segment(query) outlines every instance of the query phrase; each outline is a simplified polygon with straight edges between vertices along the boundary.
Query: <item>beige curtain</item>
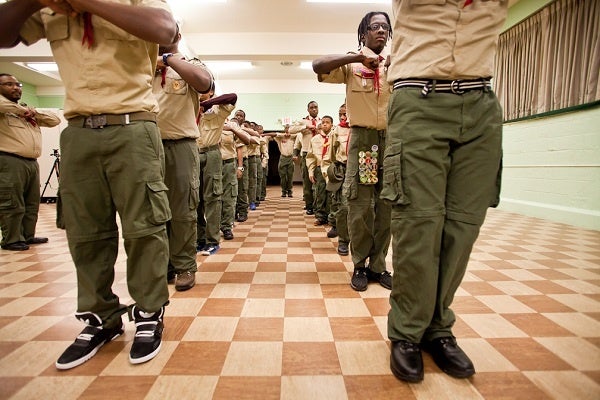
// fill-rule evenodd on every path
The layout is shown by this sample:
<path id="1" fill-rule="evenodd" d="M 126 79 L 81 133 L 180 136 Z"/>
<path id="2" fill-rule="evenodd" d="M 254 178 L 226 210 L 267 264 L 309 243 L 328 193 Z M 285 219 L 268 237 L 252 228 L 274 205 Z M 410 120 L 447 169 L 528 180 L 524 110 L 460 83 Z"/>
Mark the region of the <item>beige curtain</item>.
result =
<path id="1" fill-rule="evenodd" d="M 557 0 L 530 17 L 506 31 L 500 36 L 496 60 L 495 89 L 503 107 L 505 120 L 512 120 L 589 103 L 600 100 L 600 89 L 598 82 L 600 67 L 600 0 Z"/>

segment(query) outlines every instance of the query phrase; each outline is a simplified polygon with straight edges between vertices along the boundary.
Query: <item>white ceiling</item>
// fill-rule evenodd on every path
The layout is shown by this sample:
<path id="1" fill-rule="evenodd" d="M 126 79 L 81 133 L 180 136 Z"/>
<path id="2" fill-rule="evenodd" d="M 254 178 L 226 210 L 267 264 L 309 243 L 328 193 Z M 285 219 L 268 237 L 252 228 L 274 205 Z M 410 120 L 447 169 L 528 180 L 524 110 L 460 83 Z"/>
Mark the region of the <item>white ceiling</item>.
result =
<path id="1" fill-rule="evenodd" d="M 218 81 L 233 81 L 259 86 L 266 81 L 291 81 L 293 90 L 293 81 L 316 81 L 314 73 L 310 70 L 299 69 L 300 61 L 310 61 L 324 54 L 341 53 L 357 48 L 357 27 L 363 16 L 370 11 L 385 11 L 391 16 L 391 0 L 384 4 L 356 4 L 308 3 L 304 0 L 228 0 L 223 3 L 208 2 L 204 0 L 168 0 L 175 16 L 182 24 L 182 32 L 185 43 L 202 60 L 228 60 L 251 61 L 254 68 L 247 70 L 216 73 Z M 47 42 L 43 41 L 29 47 L 20 45 L 12 49 L 0 49 L 0 71 L 13 74 L 22 80 L 38 86 L 38 92 L 62 87 L 57 75 L 36 73 L 14 63 L 28 61 L 53 61 Z M 282 62 L 292 62 L 289 66 L 281 66 Z M 518 0 L 511 0 L 511 5 Z"/>

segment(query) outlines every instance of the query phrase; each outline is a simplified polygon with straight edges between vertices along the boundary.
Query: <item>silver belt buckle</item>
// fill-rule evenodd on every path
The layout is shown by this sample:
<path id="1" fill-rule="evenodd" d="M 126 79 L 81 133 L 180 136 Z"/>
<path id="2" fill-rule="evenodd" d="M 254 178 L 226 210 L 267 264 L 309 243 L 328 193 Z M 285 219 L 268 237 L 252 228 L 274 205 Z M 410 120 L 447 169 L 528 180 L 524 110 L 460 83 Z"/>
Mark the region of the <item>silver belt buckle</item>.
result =
<path id="1" fill-rule="evenodd" d="M 450 89 L 453 94 L 464 94 L 465 92 L 465 90 L 461 90 L 460 87 L 460 80 L 453 80 L 450 85 Z"/>
<path id="2" fill-rule="evenodd" d="M 107 125 L 105 124 L 107 123 L 105 115 L 94 115 L 86 117 L 85 121 L 85 125 L 86 127 L 94 129 L 102 128 Z"/>

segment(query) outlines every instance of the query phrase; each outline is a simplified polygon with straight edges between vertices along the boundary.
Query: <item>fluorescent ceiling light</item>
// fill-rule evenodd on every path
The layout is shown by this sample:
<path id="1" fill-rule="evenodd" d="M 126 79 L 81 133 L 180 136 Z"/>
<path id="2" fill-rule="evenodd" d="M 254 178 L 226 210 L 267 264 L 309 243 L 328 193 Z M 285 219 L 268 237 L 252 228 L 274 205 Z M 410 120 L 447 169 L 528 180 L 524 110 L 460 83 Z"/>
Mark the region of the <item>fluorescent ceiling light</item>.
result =
<path id="1" fill-rule="evenodd" d="M 29 68 L 33 69 L 40 72 L 58 72 L 58 68 L 56 63 L 52 62 L 40 62 L 36 63 L 26 63 L 25 65 Z"/>
<path id="2" fill-rule="evenodd" d="M 367 3 L 376 4 L 391 4 L 391 0 L 306 0 L 307 2 L 312 3 L 336 3 L 357 4 L 369 4 Z"/>
<path id="3" fill-rule="evenodd" d="M 216 73 L 221 72 L 227 71 L 244 70 L 251 69 L 253 66 L 250 61 L 203 61 L 206 66 L 212 71 Z"/>
<path id="4" fill-rule="evenodd" d="M 312 70 L 312 61 L 302 61 L 300 64 L 300 68 L 303 69 Z"/>

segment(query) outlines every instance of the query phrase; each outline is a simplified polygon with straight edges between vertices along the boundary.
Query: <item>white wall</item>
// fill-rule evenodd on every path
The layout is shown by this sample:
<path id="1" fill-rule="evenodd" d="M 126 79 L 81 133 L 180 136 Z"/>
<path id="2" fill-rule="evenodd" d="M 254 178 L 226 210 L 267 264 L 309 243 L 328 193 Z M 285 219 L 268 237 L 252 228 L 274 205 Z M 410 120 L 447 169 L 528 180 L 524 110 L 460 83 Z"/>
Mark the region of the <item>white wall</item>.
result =
<path id="1" fill-rule="evenodd" d="M 531 216 L 543 218 L 591 229 L 600 230 L 600 108 L 593 109 L 505 124 L 504 129 L 504 167 L 500 208 Z"/>

